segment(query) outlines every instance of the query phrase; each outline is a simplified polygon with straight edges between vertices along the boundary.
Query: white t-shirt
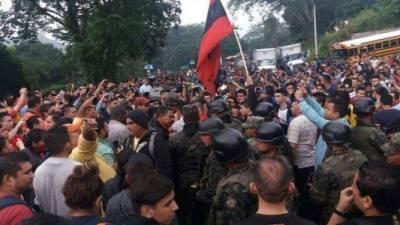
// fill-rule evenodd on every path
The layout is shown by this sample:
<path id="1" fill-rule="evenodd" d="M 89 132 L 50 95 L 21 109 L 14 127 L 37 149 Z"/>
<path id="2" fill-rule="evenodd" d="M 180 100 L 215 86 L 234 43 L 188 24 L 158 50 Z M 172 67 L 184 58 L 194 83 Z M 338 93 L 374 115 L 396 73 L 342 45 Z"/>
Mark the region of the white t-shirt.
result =
<path id="1" fill-rule="evenodd" d="M 288 128 L 288 133 L 287 138 L 290 143 L 297 144 L 295 159 L 296 157 L 295 163 L 299 168 L 303 168 L 310 167 L 315 165 L 314 156 L 315 149 L 317 138 L 317 133 L 318 129 L 306 116 L 300 115 L 292 120 Z"/>
<path id="2" fill-rule="evenodd" d="M 282 124 L 287 124 L 287 118 L 288 108 L 284 109 L 279 109 L 278 113 L 279 123 Z"/>
<path id="3" fill-rule="evenodd" d="M 139 89 L 139 93 L 143 94 L 144 93 L 149 92 L 153 89 L 152 88 L 150 85 L 142 84 L 140 88 Z"/>
<path id="4" fill-rule="evenodd" d="M 36 196 L 35 200 L 35 204 L 39 205 L 44 212 L 61 216 L 65 217 L 70 210 L 66 205 L 64 196 L 62 192 L 63 187 L 67 178 L 72 174 L 73 170 L 77 165 L 82 165 L 78 162 L 74 161 L 67 158 L 62 158 L 50 157 L 41 164 L 36 170 L 33 182 L 33 186 Z"/>

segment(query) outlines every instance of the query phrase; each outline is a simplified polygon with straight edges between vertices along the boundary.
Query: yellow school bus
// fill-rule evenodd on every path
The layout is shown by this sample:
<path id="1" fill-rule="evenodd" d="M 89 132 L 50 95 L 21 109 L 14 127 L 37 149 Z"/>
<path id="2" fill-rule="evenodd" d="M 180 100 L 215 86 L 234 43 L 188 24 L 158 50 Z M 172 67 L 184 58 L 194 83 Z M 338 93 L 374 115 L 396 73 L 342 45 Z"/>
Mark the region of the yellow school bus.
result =
<path id="1" fill-rule="evenodd" d="M 331 47 L 335 55 L 341 58 L 346 58 L 350 61 L 354 61 L 361 55 L 365 54 L 372 57 L 374 56 L 378 57 L 385 56 L 400 52 L 400 30 L 396 30 L 394 31 L 372 35 L 360 38 L 345 41 L 333 44 Z"/>

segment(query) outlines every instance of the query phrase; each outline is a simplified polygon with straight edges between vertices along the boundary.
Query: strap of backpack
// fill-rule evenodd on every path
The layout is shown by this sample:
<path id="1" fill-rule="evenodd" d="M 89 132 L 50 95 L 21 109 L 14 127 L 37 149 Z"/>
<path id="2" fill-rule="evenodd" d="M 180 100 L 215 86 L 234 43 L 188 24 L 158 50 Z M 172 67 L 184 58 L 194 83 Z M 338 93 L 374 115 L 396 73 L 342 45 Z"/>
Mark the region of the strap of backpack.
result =
<path id="1" fill-rule="evenodd" d="M 152 132 L 149 140 L 149 151 L 150 155 L 153 160 L 155 169 L 158 171 L 158 167 L 157 165 L 155 156 L 154 151 L 154 145 L 155 137 L 157 133 L 156 132 Z"/>

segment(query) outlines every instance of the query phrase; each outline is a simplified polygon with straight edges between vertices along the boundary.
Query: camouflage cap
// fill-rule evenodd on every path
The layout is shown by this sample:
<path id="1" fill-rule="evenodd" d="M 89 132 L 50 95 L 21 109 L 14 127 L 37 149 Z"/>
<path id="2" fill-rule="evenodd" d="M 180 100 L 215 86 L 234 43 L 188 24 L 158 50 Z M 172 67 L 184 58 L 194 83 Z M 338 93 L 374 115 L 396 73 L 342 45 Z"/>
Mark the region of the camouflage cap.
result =
<path id="1" fill-rule="evenodd" d="M 259 116 L 251 116 L 247 118 L 245 124 L 244 122 L 242 126 L 243 128 L 244 129 L 253 128 L 257 128 L 264 122 L 264 118 Z"/>
<path id="2" fill-rule="evenodd" d="M 392 134 L 390 137 L 390 141 L 387 143 L 381 146 L 382 151 L 384 151 L 386 155 L 389 154 L 399 154 L 400 152 L 400 132 L 399 132 Z"/>

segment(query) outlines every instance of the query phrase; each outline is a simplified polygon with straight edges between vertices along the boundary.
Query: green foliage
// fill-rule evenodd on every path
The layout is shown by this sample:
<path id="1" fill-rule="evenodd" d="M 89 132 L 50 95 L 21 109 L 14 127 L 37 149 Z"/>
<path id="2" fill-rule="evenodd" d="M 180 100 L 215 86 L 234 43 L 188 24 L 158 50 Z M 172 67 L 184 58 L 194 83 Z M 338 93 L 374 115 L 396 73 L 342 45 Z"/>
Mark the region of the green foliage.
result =
<path id="1" fill-rule="evenodd" d="M 179 70 L 181 66 L 188 65 L 191 60 L 195 60 L 197 57 L 200 42 L 203 34 L 204 28 L 204 24 L 193 24 L 195 25 L 181 26 L 175 27 L 170 29 L 167 36 L 166 41 L 166 46 L 162 48 L 159 54 L 149 61 L 156 67 L 165 70 L 169 69 L 175 71 Z"/>
<path id="2" fill-rule="evenodd" d="M 9 52 L 7 51 L 5 46 L 1 45 L 0 46 L 0 96 L 3 96 L 10 93 L 14 93 L 18 91 L 22 86 L 26 84 L 26 83 L 22 74 L 22 66 L 11 57 Z"/>
<path id="3" fill-rule="evenodd" d="M 88 0 L 13 0 L 13 7 L 11 11 L 6 13 L 7 17 L 0 25 L 1 31 L 1 36 L 14 38 L 16 33 L 17 39 L 34 39 L 39 30 L 48 32 L 68 44 L 68 52 L 69 62 L 79 65 L 81 73 L 90 81 L 100 80 L 104 78 L 114 79 L 116 75 L 120 61 L 126 58 L 138 59 L 143 57 L 148 59 L 156 54 L 159 47 L 164 45 L 166 34 L 171 26 L 178 23 L 180 10 L 178 0 L 161 1 L 157 0 L 112 0 L 108 1 Z"/>
<path id="4" fill-rule="evenodd" d="M 330 47 L 333 43 L 342 41 L 350 39 L 352 34 L 371 31 L 399 27 L 400 25 L 400 0 L 381 0 L 372 7 L 368 9 L 363 10 L 356 16 L 348 21 L 346 25 L 341 25 L 339 31 L 333 32 L 328 33 L 321 38 L 319 45 L 320 55 L 323 56 L 329 56 L 330 51 Z"/>
<path id="5" fill-rule="evenodd" d="M 279 21 L 276 17 L 271 16 L 265 21 L 261 24 L 255 26 L 248 34 L 244 36 L 244 38 L 247 44 L 246 49 L 246 53 L 252 53 L 254 49 L 265 48 L 270 48 L 290 44 L 294 41 L 287 26 Z"/>
<path id="6" fill-rule="evenodd" d="M 166 70 L 178 71 L 183 66 L 189 66 L 190 60 L 196 60 L 198 55 L 199 46 L 203 35 L 204 29 L 204 24 L 192 24 L 194 25 L 180 26 L 171 28 L 167 36 L 166 42 L 166 46 L 162 48 L 159 54 L 149 61 L 156 67 L 161 69 Z M 232 34 L 223 41 L 221 47 L 221 53 L 222 57 L 230 56 L 239 52 L 239 50 L 234 35 Z"/>
<path id="7" fill-rule="evenodd" d="M 64 56 L 61 50 L 55 48 L 49 44 L 44 44 L 37 42 L 22 42 L 12 48 L 13 56 L 16 59 L 21 62 L 24 76 L 25 80 L 29 83 L 30 87 L 34 88 L 38 88 L 65 79 L 65 71 L 63 67 L 63 60 Z"/>
<path id="8" fill-rule="evenodd" d="M 230 7 L 236 10 L 241 8 L 248 9 L 259 4 L 267 5 L 273 10 L 265 10 L 265 16 L 270 16 L 277 12 L 283 11 L 283 18 L 287 24 L 295 42 L 301 41 L 302 42 L 313 37 L 313 6 L 315 1 L 317 12 L 317 23 L 319 30 L 318 29 L 319 34 L 324 34 L 329 31 L 332 31 L 337 24 L 355 15 L 362 10 L 369 7 L 374 4 L 375 0 L 338 0 L 334 1 L 330 0 L 249 0 L 230 0 Z"/>

